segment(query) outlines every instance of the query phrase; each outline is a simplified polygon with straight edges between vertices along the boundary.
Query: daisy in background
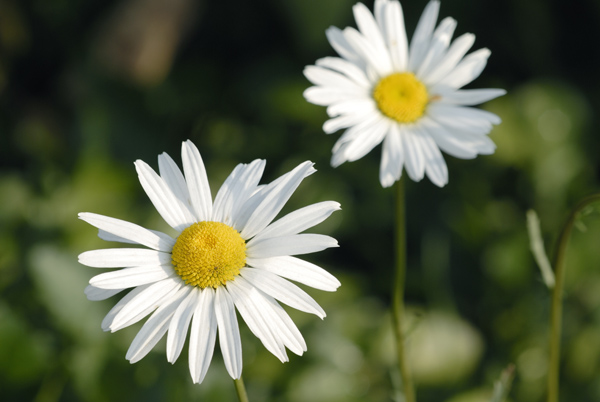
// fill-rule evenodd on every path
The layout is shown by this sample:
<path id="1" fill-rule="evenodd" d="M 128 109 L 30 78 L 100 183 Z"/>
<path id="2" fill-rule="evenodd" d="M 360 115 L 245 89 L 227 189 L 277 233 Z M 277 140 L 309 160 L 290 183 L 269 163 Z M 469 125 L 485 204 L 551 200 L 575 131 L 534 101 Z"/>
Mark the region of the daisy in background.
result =
<path id="1" fill-rule="evenodd" d="M 317 60 L 316 66 L 307 66 L 303 73 L 314 85 L 303 93 L 308 102 L 327 107 L 327 113 L 332 118 L 324 123 L 323 129 L 327 134 L 346 129 L 334 146 L 331 163 L 335 168 L 345 162 L 358 160 L 383 141 L 380 169 L 380 182 L 383 187 L 388 187 L 401 178 L 403 166 L 412 180 L 420 181 L 426 174 L 433 183 L 442 188 L 448 181 L 447 167 L 440 150 L 462 159 L 474 158 L 479 154 L 492 154 L 496 146 L 487 136 L 493 125 L 501 123 L 499 117 L 491 113 L 470 107 L 505 94 L 503 89 L 459 89 L 478 77 L 486 65 L 490 50 L 483 48 L 465 56 L 473 44 L 476 36 L 467 33 L 451 41 L 457 22 L 448 16 L 435 28 L 440 4 L 434 0 L 426 6 L 409 44 L 405 29 L 402 8 L 398 1 L 376 0 L 373 14 L 360 2 L 353 9 L 358 30 L 348 27 L 343 30 L 333 27 L 327 29 L 327 38 L 340 57 L 328 57 Z"/>
<path id="2" fill-rule="evenodd" d="M 213 202 L 204 165 L 198 149 L 188 140 L 182 145 L 183 174 L 166 152 L 159 156 L 159 174 L 141 160 L 134 162 L 142 186 L 159 213 L 178 234 L 174 237 L 117 219 L 91 213 L 81 213 L 78 217 L 99 229 L 99 237 L 105 240 L 140 245 L 148 248 L 119 248 L 88 251 L 78 256 L 81 264 L 99 268 L 124 268 L 100 274 L 92 278 L 85 292 L 89 300 L 103 300 L 132 287 L 112 309 L 102 322 L 102 329 L 113 332 L 136 323 L 151 314 L 131 344 L 126 357 L 132 363 L 139 361 L 167 334 L 166 352 L 168 361 L 174 363 L 180 355 L 189 330 L 189 368 L 194 383 L 201 383 L 210 364 L 217 335 L 227 371 L 234 380 L 242 376 L 242 349 L 236 311 L 269 351 L 283 362 L 288 360 L 286 348 L 299 355 L 307 349 L 305 341 L 294 323 L 278 301 L 296 309 L 325 318 L 325 312 L 309 295 L 287 279 L 326 291 L 335 291 L 340 285 L 338 280 L 320 267 L 292 256 L 310 253 L 337 246 L 336 240 L 326 235 L 300 233 L 324 220 L 341 206 L 336 202 L 326 201 L 302 208 L 273 221 L 304 178 L 315 172 L 312 163 L 307 161 L 267 185 L 258 185 L 265 166 L 264 159 L 238 165 L 222 185 Z"/>

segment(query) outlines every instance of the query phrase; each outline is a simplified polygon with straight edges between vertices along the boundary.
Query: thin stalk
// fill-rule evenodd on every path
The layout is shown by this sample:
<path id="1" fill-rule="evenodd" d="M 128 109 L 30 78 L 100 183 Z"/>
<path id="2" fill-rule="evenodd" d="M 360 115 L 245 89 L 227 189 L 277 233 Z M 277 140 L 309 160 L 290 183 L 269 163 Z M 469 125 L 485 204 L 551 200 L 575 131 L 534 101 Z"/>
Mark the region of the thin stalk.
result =
<path id="1" fill-rule="evenodd" d="M 557 242 L 556 252 L 553 265 L 555 270 L 555 285 L 553 289 L 550 322 L 550 341 L 548 383 L 548 402 L 558 402 L 559 398 L 560 339 L 561 337 L 562 315 L 562 305 L 565 270 L 565 260 L 567 247 L 570 236 L 578 214 L 584 208 L 593 202 L 600 201 L 600 194 L 596 194 L 585 198 L 573 209 L 564 225 Z"/>
<path id="2" fill-rule="evenodd" d="M 249 401 L 242 377 L 241 378 L 241 375 L 239 379 L 233 379 L 237 395 L 240 402 L 249 402 Z"/>
<path id="3" fill-rule="evenodd" d="M 404 293 L 406 269 L 406 243 L 405 210 L 404 180 L 400 180 L 395 184 L 396 191 L 395 242 L 395 275 L 393 292 L 392 309 L 394 332 L 396 340 L 397 355 L 398 365 L 402 381 L 405 402 L 415 402 L 416 398 L 411 375 L 407 361 L 404 346 L 403 316 L 404 314 Z"/>

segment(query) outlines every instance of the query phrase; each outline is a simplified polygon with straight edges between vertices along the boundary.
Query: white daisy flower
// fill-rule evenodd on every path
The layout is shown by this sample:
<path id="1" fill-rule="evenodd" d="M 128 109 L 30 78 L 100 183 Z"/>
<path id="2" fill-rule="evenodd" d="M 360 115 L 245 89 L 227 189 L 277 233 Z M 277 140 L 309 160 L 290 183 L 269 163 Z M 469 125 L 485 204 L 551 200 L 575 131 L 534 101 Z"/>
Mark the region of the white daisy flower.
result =
<path id="1" fill-rule="evenodd" d="M 311 162 L 305 162 L 267 185 L 258 185 L 265 166 L 264 159 L 238 165 L 222 185 L 213 202 L 204 165 L 198 149 L 188 140 L 182 145 L 183 174 L 166 152 L 159 156 L 159 175 L 142 160 L 134 162 L 143 188 L 161 216 L 178 234 L 176 238 L 121 220 L 91 213 L 81 213 L 78 217 L 99 229 L 99 237 L 105 240 L 142 245 L 149 248 L 119 248 L 88 251 L 79 255 L 79 262 L 90 267 L 107 268 L 127 267 L 93 277 L 85 291 L 89 300 L 103 300 L 129 288 L 133 288 L 115 305 L 102 322 L 102 329 L 113 332 L 135 323 L 152 313 L 131 344 L 126 357 L 132 363 L 139 361 L 167 334 L 166 352 L 168 361 L 174 363 L 181 353 L 189 328 L 189 368 L 194 383 L 202 382 L 211 360 L 217 335 L 227 371 L 232 378 L 240 379 L 242 368 L 242 351 L 236 309 L 251 330 L 262 342 L 267 349 L 283 362 L 287 361 L 286 348 L 299 355 L 306 351 L 306 344 L 300 332 L 278 301 L 296 309 L 325 318 L 325 312 L 310 296 L 287 279 L 326 291 L 335 291 L 340 284 L 338 280 L 320 267 L 292 256 L 310 253 L 337 246 L 336 240 L 326 235 L 300 233 L 324 220 L 341 206 L 337 202 L 329 201 L 313 204 L 290 213 L 272 222 L 303 179 L 316 171 Z"/>
<path id="2" fill-rule="evenodd" d="M 358 160 L 383 141 L 380 171 L 380 181 L 383 187 L 388 187 L 401 178 L 403 166 L 412 180 L 420 181 L 426 174 L 433 183 L 441 187 L 449 181 L 447 167 L 440 150 L 459 158 L 468 159 L 480 154 L 492 154 L 496 146 L 487 136 L 493 125 L 501 123 L 499 117 L 491 113 L 470 107 L 505 94 L 503 89 L 459 89 L 479 77 L 491 52 L 484 48 L 465 56 L 473 44 L 475 35 L 468 33 L 450 41 L 457 23 L 453 18 L 446 18 L 435 28 L 439 7 L 439 1 L 432 1 L 426 6 L 409 45 L 406 34 L 401 4 L 393 0 L 376 0 L 373 14 L 360 2 L 353 9 L 358 30 L 348 27 L 343 30 L 331 26 L 326 32 L 330 44 L 341 57 L 328 57 L 317 60 L 316 66 L 307 66 L 303 73 L 314 85 L 303 93 L 308 102 L 327 107 L 327 113 L 331 118 L 324 123 L 323 129 L 327 134 L 346 129 L 334 146 L 331 163 L 335 168 L 345 162 Z"/>

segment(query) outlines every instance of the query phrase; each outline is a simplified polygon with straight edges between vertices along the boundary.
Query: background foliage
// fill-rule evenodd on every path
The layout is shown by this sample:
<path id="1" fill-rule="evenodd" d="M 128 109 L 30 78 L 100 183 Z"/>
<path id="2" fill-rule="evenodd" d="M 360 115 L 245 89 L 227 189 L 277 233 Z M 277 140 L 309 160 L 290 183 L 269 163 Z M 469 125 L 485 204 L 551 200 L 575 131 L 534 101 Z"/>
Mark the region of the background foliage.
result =
<path id="1" fill-rule="evenodd" d="M 220 2 L 195 0 L 3 0 L 0 5 L 0 392 L 2 401 L 100 401 L 235 400 L 233 387 L 217 352 L 204 384 L 192 386 L 185 352 L 172 368 L 160 347 L 134 366 L 123 357 L 140 324 L 113 334 L 101 332 L 100 321 L 115 301 L 88 302 L 82 289 L 97 271 L 77 264 L 78 252 L 113 246 L 96 238 L 96 230 L 75 218 L 85 210 L 168 231 L 137 182 L 133 161 L 141 158 L 156 167 L 156 156 L 164 150 L 179 161 L 181 141 L 190 138 L 200 147 L 215 192 L 235 164 L 263 157 L 268 161 L 265 179 L 270 181 L 305 159 L 314 161 L 319 172 L 305 181 L 289 203 L 289 209 L 328 199 L 339 201 L 344 208 L 316 230 L 336 237 L 342 246 L 311 258 L 339 277 L 343 285 L 335 294 L 309 290 L 329 314 L 324 321 L 294 311 L 290 312 L 307 339 L 308 353 L 282 366 L 242 324 L 245 378 L 251 401 L 388 401 L 394 398 L 393 350 L 388 313 L 392 255 L 392 190 L 382 190 L 378 182 L 379 149 L 361 160 L 333 170 L 328 161 L 335 137 L 322 134 L 325 109 L 304 102 L 301 92 L 310 85 L 301 74 L 304 66 L 333 53 L 323 33 L 328 26 L 354 26 L 351 10 L 354 0 L 269 0 Z M 448 157 L 450 184 L 440 190 L 426 180 L 407 184 L 409 270 L 407 296 L 412 322 L 409 346 L 421 401 L 479 402 L 489 400 L 494 382 L 511 362 L 517 366 L 511 400 L 532 402 L 544 400 L 549 296 L 529 250 L 524 213 L 531 207 L 538 211 L 549 250 L 568 211 L 578 199 L 599 189 L 599 56 L 591 43 L 600 36 L 600 4 L 596 1 L 509 1 L 442 2 L 441 15 L 458 19 L 457 35 L 471 31 L 477 35 L 476 48 L 487 47 L 493 51 L 488 67 L 473 87 L 505 87 L 509 94 L 483 106 L 504 120 L 491 134 L 498 147 L 496 154 L 466 161 Z M 562 400 L 600 401 L 600 219 L 592 210 L 572 239 L 569 251 L 564 322 Z M 412 32 L 426 1 L 403 1 L 408 31 Z"/>

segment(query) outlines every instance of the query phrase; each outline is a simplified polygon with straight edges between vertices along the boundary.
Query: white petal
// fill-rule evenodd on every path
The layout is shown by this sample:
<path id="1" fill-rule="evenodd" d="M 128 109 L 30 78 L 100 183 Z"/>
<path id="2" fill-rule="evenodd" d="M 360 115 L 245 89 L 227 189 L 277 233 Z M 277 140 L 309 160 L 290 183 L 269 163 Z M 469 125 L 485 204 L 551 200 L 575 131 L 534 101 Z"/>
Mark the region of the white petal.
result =
<path id="1" fill-rule="evenodd" d="M 423 118 L 422 121 L 423 126 L 435 141 L 438 147 L 445 152 L 458 158 L 465 159 L 471 159 L 477 156 L 477 151 L 475 145 L 472 141 L 465 141 L 452 133 L 447 128 L 428 118 Z"/>
<path id="2" fill-rule="evenodd" d="M 338 140 L 334 146 L 330 163 L 332 167 L 336 168 L 342 164 L 348 160 L 345 156 L 345 152 L 346 148 L 351 144 L 349 142 L 342 143 Z"/>
<path id="3" fill-rule="evenodd" d="M 414 181 L 419 181 L 423 178 L 425 170 L 425 160 L 421 146 L 421 139 L 415 132 L 413 128 L 401 127 L 401 137 L 405 160 L 405 166 L 408 176 Z"/>
<path id="4" fill-rule="evenodd" d="M 389 49 L 394 69 L 398 71 L 406 71 L 408 60 L 408 45 L 402 8 L 400 3 L 396 1 L 386 3 L 384 20 L 385 32 L 387 39 L 387 45 Z"/>
<path id="5" fill-rule="evenodd" d="M 310 205 L 292 212 L 272 223 L 254 237 L 253 241 L 265 238 L 297 234 L 320 223 L 329 217 L 333 212 L 341 209 L 340 203 L 332 201 L 326 201 Z"/>
<path id="6" fill-rule="evenodd" d="M 132 299 L 117 313 L 109 327 L 112 332 L 114 332 L 130 325 L 142 319 L 161 305 L 168 298 L 181 288 L 182 282 L 180 279 L 170 278 L 165 280 L 155 283 L 146 288 Z"/>
<path id="7" fill-rule="evenodd" d="M 105 331 L 109 331 L 111 325 L 114 320 L 115 316 L 122 310 L 125 305 L 135 297 L 149 287 L 151 285 L 143 285 L 132 290 L 119 300 L 107 314 L 103 320 L 101 324 L 101 328 Z"/>
<path id="8" fill-rule="evenodd" d="M 185 298 L 178 305 L 169 324 L 167 340 L 167 360 L 172 364 L 176 361 L 180 354 L 184 345 L 190 322 L 200 299 L 200 289 L 196 287 L 190 287 L 190 291 Z"/>
<path id="9" fill-rule="evenodd" d="M 92 213 L 79 213 L 79 218 L 100 229 L 106 232 L 135 243 L 144 245 L 153 249 L 163 251 L 170 252 L 175 243 L 174 239 L 167 235 L 159 232 L 154 232 L 132 223 L 118 219 Z"/>
<path id="10" fill-rule="evenodd" d="M 91 267 L 110 268 L 138 266 L 165 265 L 171 263 L 171 254 L 169 253 L 146 249 L 139 249 L 119 248 L 117 249 L 105 249 L 88 251 L 79 255 L 79 262 L 84 265 Z"/>
<path id="11" fill-rule="evenodd" d="M 285 346 L 271 330 L 267 312 L 263 305 L 259 291 L 255 289 L 245 282 L 243 278 L 237 277 L 236 280 L 228 283 L 228 289 L 237 309 L 250 330 L 262 342 L 266 349 L 283 362 L 287 362 L 288 358 L 285 350 Z"/>
<path id="12" fill-rule="evenodd" d="M 98 229 L 98 237 L 106 241 L 110 241 L 131 244 L 140 244 L 138 242 L 115 235 L 102 229 Z M 176 241 L 172 237 L 162 232 L 148 229 L 147 230 L 151 233 L 160 238 L 161 238 L 161 244 L 163 239 L 167 243 L 173 243 Z M 171 251 L 170 250 L 163 250 L 165 251 Z"/>
<path id="13" fill-rule="evenodd" d="M 369 96 L 369 92 L 364 89 L 356 87 L 339 88 L 329 87 L 314 86 L 306 89 L 303 94 L 306 100 L 316 105 L 327 106 L 331 104 L 347 101 L 353 99 L 363 99 Z"/>
<path id="14" fill-rule="evenodd" d="M 258 159 L 248 164 L 239 164 L 232 172 L 224 182 L 216 196 L 213 211 L 213 220 L 224 223 L 231 226 L 236 222 L 239 210 L 255 191 L 262 175 L 267 161 Z"/>
<path id="15" fill-rule="evenodd" d="M 90 280 L 90 284 L 98 288 L 107 289 L 122 289 L 139 286 L 159 281 L 167 278 L 175 273 L 171 265 L 135 267 L 122 269 L 97 275 Z"/>
<path id="16" fill-rule="evenodd" d="M 475 108 L 440 104 L 431 104 L 428 109 L 428 114 L 434 119 L 444 125 L 465 131 L 480 134 L 485 134 L 491 130 L 493 124 L 499 124 L 501 121 L 497 115 L 480 109 Z"/>
<path id="17" fill-rule="evenodd" d="M 377 23 L 381 28 L 385 27 L 384 15 L 385 11 L 387 5 L 390 4 L 389 0 L 375 0 L 374 7 L 373 5 L 374 12 L 373 12 L 375 19 Z"/>
<path id="18" fill-rule="evenodd" d="M 247 243 L 247 256 L 250 258 L 266 258 L 278 256 L 307 254 L 321 251 L 327 248 L 339 246 L 337 242 L 334 238 L 328 236 L 317 234 L 297 234 L 295 235 L 283 236 L 265 239 L 260 239 L 257 241 L 252 240 Z"/>
<path id="19" fill-rule="evenodd" d="M 477 105 L 488 101 L 503 95 L 507 92 L 503 89 L 469 89 L 467 90 L 458 90 L 447 93 L 442 98 L 441 103 L 466 106 Z"/>
<path id="20" fill-rule="evenodd" d="M 103 240 L 107 241 L 124 243 L 131 244 L 140 244 L 138 242 L 121 237 L 101 229 L 99 229 L 98 232 L 98 237 Z"/>
<path id="21" fill-rule="evenodd" d="M 364 134 L 364 131 L 369 129 L 375 125 L 379 124 L 383 120 L 381 113 L 377 111 L 367 114 L 362 121 L 358 124 L 347 129 L 344 133 L 338 140 L 331 151 L 336 154 L 340 149 L 343 144 L 348 144 L 357 138 Z"/>
<path id="22" fill-rule="evenodd" d="M 327 120 L 323 125 L 323 131 L 327 134 L 331 134 L 341 129 L 347 128 L 358 124 L 365 120 L 368 115 L 354 114 L 349 115 L 344 115 L 334 118 Z"/>
<path id="23" fill-rule="evenodd" d="M 435 85 L 446 86 L 457 89 L 471 82 L 479 76 L 487 64 L 487 60 L 491 54 L 489 50 L 485 48 L 476 51 L 468 55 L 448 74 Z"/>
<path id="24" fill-rule="evenodd" d="M 428 50 L 432 33 L 433 32 L 438 15 L 440 5 L 439 1 L 430 1 L 427 5 L 422 14 L 416 28 L 410 43 L 408 70 L 413 72 L 420 65 Z"/>
<path id="25" fill-rule="evenodd" d="M 275 217 L 280 211 L 304 178 L 311 174 L 315 171 L 312 162 L 308 161 L 301 164 L 278 180 L 266 186 L 264 190 L 264 197 L 257 206 L 253 208 L 252 199 L 248 200 L 248 206 L 252 211 L 247 221 L 240 232 L 241 236 L 245 239 L 251 238 L 265 228 Z M 262 195 L 256 194 L 256 198 L 260 199 Z"/>
<path id="26" fill-rule="evenodd" d="M 183 204 L 190 208 L 191 208 L 191 202 L 185 179 L 181 171 L 174 161 L 166 152 L 158 156 L 159 170 L 160 175 L 176 197 L 181 200 Z"/>
<path id="27" fill-rule="evenodd" d="M 265 293 L 287 305 L 298 310 L 316 315 L 322 319 L 326 316 L 325 312 L 318 304 L 315 300 L 297 286 L 277 275 L 264 270 L 249 268 L 242 268 L 240 271 L 241 276 L 248 280 L 251 284 Z"/>
<path id="28" fill-rule="evenodd" d="M 471 157 L 468 156 L 464 157 L 457 155 L 452 155 L 464 159 L 469 159 L 473 158 L 478 154 L 492 154 L 495 150 L 495 145 L 491 139 L 484 135 L 473 134 L 468 132 L 460 131 L 450 128 L 446 128 L 450 138 L 448 140 L 455 144 L 460 144 L 455 146 L 471 150 L 473 153 Z M 445 151 L 443 147 L 439 145 L 441 149 Z"/>
<path id="29" fill-rule="evenodd" d="M 235 197 L 242 194 L 241 189 L 235 187 L 242 184 L 239 179 L 242 172 L 247 166 L 246 164 L 238 164 L 229 175 L 218 191 L 213 204 L 213 212 L 212 221 L 227 223 L 224 218 L 226 215 L 230 217 Z"/>
<path id="30" fill-rule="evenodd" d="M 353 28 L 348 27 L 344 29 L 343 34 L 347 41 L 366 62 L 368 66 L 374 70 L 380 78 L 390 74 L 393 70 L 390 58 L 388 52 L 377 48 L 373 43 L 369 42 L 366 38 Z"/>
<path id="31" fill-rule="evenodd" d="M 131 363 L 135 363 L 145 357 L 164 335 L 167 331 L 172 317 L 176 310 L 178 305 L 184 297 L 192 290 L 188 287 L 184 287 L 158 308 L 146 322 L 142 327 L 132 342 L 126 354 L 126 358 Z"/>
<path id="32" fill-rule="evenodd" d="M 359 29 L 362 34 L 385 62 L 385 63 L 389 65 L 390 72 L 392 69 L 391 61 L 380 28 L 371 13 L 365 5 L 361 3 L 358 3 L 353 6 L 353 11 L 356 22 Z"/>
<path id="33" fill-rule="evenodd" d="M 472 46 L 475 40 L 475 36 L 469 33 L 465 33 L 452 42 L 450 47 L 444 56 L 423 78 L 423 82 L 428 85 L 434 84 L 446 76 L 449 72 L 453 70 L 460 61 Z"/>
<path id="34" fill-rule="evenodd" d="M 233 302 L 230 295 L 224 287 L 217 287 L 216 292 L 215 303 L 214 303 L 216 319 L 218 325 L 219 339 L 220 346 L 226 368 L 230 376 L 234 379 L 239 379 L 242 371 L 242 350 L 239 329 Z"/>
<path id="35" fill-rule="evenodd" d="M 238 188 L 242 188 L 240 190 L 235 192 L 233 202 L 230 218 L 227 214 L 224 217 L 225 220 L 229 220 L 231 227 L 235 224 L 243 213 L 243 208 L 248 200 L 262 188 L 267 187 L 263 185 L 258 184 L 263 173 L 266 162 L 265 160 L 260 160 L 255 164 L 251 164 L 248 169 L 243 171 L 238 180 L 240 184 Z M 246 223 L 248 218 L 245 216 L 244 218 Z"/>
<path id="36" fill-rule="evenodd" d="M 189 357 L 189 362 L 190 372 L 194 383 L 201 383 L 203 380 L 208 369 L 213 355 L 217 329 L 217 319 L 215 315 L 215 291 L 211 288 L 207 288 L 201 291 L 193 315 L 190 334 Z M 241 357 L 241 342 L 239 345 Z M 240 362 L 240 375 L 241 373 L 241 360 Z"/>
<path id="37" fill-rule="evenodd" d="M 367 78 L 363 70 L 361 69 L 355 64 L 344 59 L 336 57 L 327 57 L 316 60 L 316 64 L 318 66 L 325 67 L 343 74 L 349 78 L 361 87 L 371 88 L 371 82 Z"/>
<path id="38" fill-rule="evenodd" d="M 107 299 L 118 293 L 124 289 L 102 289 L 95 287 L 91 285 L 87 285 L 84 291 L 89 301 L 98 301 Z"/>
<path id="39" fill-rule="evenodd" d="M 272 317 L 270 321 L 271 325 L 275 328 L 280 335 L 285 345 L 294 353 L 301 356 L 307 349 L 305 341 L 297 327 L 284 309 L 279 305 L 275 299 L 268 295 L 263 294 L 265 300 L 272 309 L 269 313 L 273 312 L 278 319 Z"/>
<path id="40" fill-rule="evenodd" d="M 430 135 L 425 130 L 419 129 L 419 133 L 422 140 L 421 145 L 425 161 L 425 172 L 432 182 L 439 187 L 442 187 L 448 183 L 448 169 L 443 157 L 436 143 Z"/>
<path id="41" fill-rule="evenodd" d="M 196 217 L 198 221 L 207 221 L 212 215 L 212 197 L 204 164 L 200 154 L 197 148 L 192 142 L 188 140 L 182 144 L 182 158 L 186 181 L 191 201 Z"/>
<path id="42" fill-rule="evenodd" d="M 248 328 L 254 328 L 253 333 L 259 337 L 267 349 L 276 356 L 283 362 L 288 361 L 287 355 L 285 349 L 285 345 L 293 352 L 300 355 L 306 350 L 306 345 L 302 336 L 293 322 L 276 301 L 270 296 L 256 288 L 249 282 L 242 277 L 237 277 L 232 286 L 233 292 L 237 294 L 236 306 L 240 312 L 244 309 L 251 323 Z"/>
<path id="43" fill-rule="evenodd" d="M 435 69 L 444 56 L 449 45 L 457 23 L 453 18 L 447 17 L 440 24 L 434 33 L 427 53 L 423 61 L 417 69 L 417 76 L 420 78 L 426 77 L 428 73 Z"/>
<path id="44" fill-rule="evenodd" d="M 442 134 L 438 131 L 432 136 L 438 145 L 438 147 L 446 153 L 460 159 L 474 159 L 478 154 L 475 143 L 476 139 L 472 139 L 467 141 L 459 136 L 446 131 L 447 136 L 440 138 Z"/>
<path id="45" fill-rule="evenodd" d="M 335 71 L 330 70 L 330 69 L 318 66 L 312 66 L 310 65 L 305 67 L 303 72 L 307 79 L 314 84 L 329 88 L 338 88 L 346 90 L 347 89 L 356 92 L 361 92 L 365 87 L 359 85 L 344 75 Z"/>
<path id="46" fill-rule="evenodd" d="M 404 163 L 404 154 L 401 141 L 399 128 L 397 124 L 392 124 L 388 133 L 383 141 L 382 152 L 382 156 L 380 166 L 380 183 L 385 188 L 390 187 L 396 181 L 400 179 L 403 165 Z"/>
<path id="47" fill-rule="evenodd" d="M 360 159 L 370 152 L 373 148 L 382 142 L 388 132 L 391 125 L 392 125 L 391 120 L 381 116 L 380 119 L 369 127 L 365 127 L 350 144 L 346 148 L 344 152 L 345 159 L 351 162 Z"/>
<path id="48" fill-rule="evenodd" d="M 477 141 L 475 142 L 475 146 L 479 154 L 486 155 L 494 154 L 496 147 L 495 143 L 488 137 L 486 136 L 477 136 Z M 465 135 L 469 135 L 474 137 L 477 135 L 465 133 Z M 457 134 L 453 132 L 453 136 Z"/>
<path id="49" fill-rule="evenodd" d="M 377 106 L 373 98 L 369 97 L 359 99 L 357 98 L 347 99 L 343 101 L 331 104 L 327 109 L 328 116 L 333 116 L 345 114 L 350 114 L 357 118 L 364 118 L 367 114 L 377 110 Z M 356 123 L 362 121 L 357 119 Z"/>
<path id="50" fill-rule="evenodd" d="M 341 284 L 335 277 L 323 269 L 316 265 L 294 257 L 286 256 L 262 259 L 248 258 L 246 263 L 250 266 L 276 274 L 280 276 L 323 291 L 335 291 Z"/>
<path id="51" fill-rule="evenodd" d="M 336 52 L 343 58 L 356 64 L 360 69 L 364 70 L 365 64 L 364 62 L 352 47 L 347 41 L 343 33 L 339 28 L 335 27 L 331 27 L 326 30 L 326 35 L 329 42 Z"/>
<path id="52" fill-rule="evenodd" d="M 139 180 L 146 193 L 159 213 L 169 225 L 180 232 L 194 222 L 195 220 L 189 208 L 178 198 L 173 193 L 161 177 L 143 161 L 137 160 L 135 165 Z"/>
<path id="53" fill-rule="evenodd" d="M 170 318 L 173 313 L 173 310 L 157 310 L 144 325 L 135 337 L 126 354 L 126 359 L 132 364 L 137 362 L 147 355 L 158 342 L 163 337 L 167 330 Z"/>

